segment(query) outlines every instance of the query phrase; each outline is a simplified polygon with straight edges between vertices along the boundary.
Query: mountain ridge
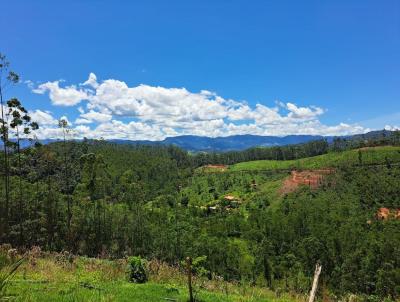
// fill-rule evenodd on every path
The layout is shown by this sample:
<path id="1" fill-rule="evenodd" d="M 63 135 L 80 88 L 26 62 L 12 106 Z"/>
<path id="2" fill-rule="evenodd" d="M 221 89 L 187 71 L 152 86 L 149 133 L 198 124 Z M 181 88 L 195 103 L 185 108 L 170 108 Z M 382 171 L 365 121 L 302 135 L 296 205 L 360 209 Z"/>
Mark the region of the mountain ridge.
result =
<path id="1" fill-rule="evenodd" d="M 240 135 L 235 135 L 223 137 L 213 137 L 190 135 L 185 135 L 173 137 L 168 137 L 160 141 L 153 141 L 145 140 L 139 141 L 112 139 L 106 141 L 119 144 L 125 144 L 174 145 L 182 148 L 188 151 L 197 152 L 217 152 L 240 151 L 255 147 L 267 147 L 306 143 L 311 141 L 324 139 L 331 143 L 336 138 L 360 140 L 365 139 L 377 138 L 392 135 L 395 131 L 383 130 L 377 130 L 362 134 L 358 134 L 342 136 L 305 135 L 270 136 L 265 136 L 248 134 Z"/>
<path id="2" fill-rule="evenodd" d="M 359 134 L 343 136 L 302 135 L 272 136 L 265 136 L 248 134 L 240 135 L 235 135 L 223 137 L 213 137 L 190 135 L 185 135 L 166 138 L 158 141 L 144 140 L 109 139 L 104 141 L 116 144 L 127 145 L 172 145 L 177 146 L 190 152 L 217 152 L 240 151 L 251 148 L 258 147 L 266 147 L 281 146 L 306 143 L 312 141 L 324 139 L 330 143 L 336 138 L 355 140 L 367 139 L 388 136 L 392 135 L 395 131 L 383 130 L 369 132 L 364 134 Z M 56 139 L 45 139 L 39 142 L 46 144 L 61 141 Z M 31 143 L 24 139 L 21 147 L 28 147 Z"/>

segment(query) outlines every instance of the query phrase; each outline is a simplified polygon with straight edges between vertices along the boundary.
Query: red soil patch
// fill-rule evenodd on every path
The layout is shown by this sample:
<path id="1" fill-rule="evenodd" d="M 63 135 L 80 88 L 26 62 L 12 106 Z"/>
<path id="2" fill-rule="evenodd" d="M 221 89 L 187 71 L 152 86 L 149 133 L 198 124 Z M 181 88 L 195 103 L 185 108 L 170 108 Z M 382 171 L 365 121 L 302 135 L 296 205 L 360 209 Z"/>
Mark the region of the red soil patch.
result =
<path id="1" fill-rule="evenodd" d="M 400 219 L 400 209 L 392 209 L 381 207 L 383 208 L 379 208 L 375 215 L 377 219 L 381 220 L 385 220 L 389 219 L 389 218 Z"/>
<path id="2" fill-rule="evenodd" d="M 213 164 L 215 165 L 208 164 L 210 165 L 206 165 L 202 167 L 204 171 L 205 170 L 213 170 L 222 171 L 226 171 L 228 167 L 227 165 L 217 164 Z"/>
<path id="3" fill-rule="evenodd" d="M 385 220 L 388 219 L 390 212 L 391 211 L 387 208 L 379 208 L 376 214 L 376 217 L 379 219 Z"/>
<path id="4" fill-rule="evenodd" d="M 230 195 L 226 195 L 225 194 L 224 199 L 229 201 L 236 200 L 238 199 L 234 196 Z"/>
<path id="5" fill-rule="evenodd" d="M 231 203 L 232 204 L 241 204 L 241 202 L 240 198 L 237 197 L 232 195 L 226 195 L 224 196 L 224 200 L 225 200 Z"/>
<path id="6" fill-rule="evenodd" d="M 298 171 L 295 170 L 291 171 L 291 175 L 284 181 L 280 191 L 281 194 L 287 194 L 294 191 L 301 185 L 306 185 L 314 189 L 318 187 L 322 182 L 324 176 L 332 173 L 335 171 L 332 169 L 322 169 L 318 170 L 314 170 Z"/>

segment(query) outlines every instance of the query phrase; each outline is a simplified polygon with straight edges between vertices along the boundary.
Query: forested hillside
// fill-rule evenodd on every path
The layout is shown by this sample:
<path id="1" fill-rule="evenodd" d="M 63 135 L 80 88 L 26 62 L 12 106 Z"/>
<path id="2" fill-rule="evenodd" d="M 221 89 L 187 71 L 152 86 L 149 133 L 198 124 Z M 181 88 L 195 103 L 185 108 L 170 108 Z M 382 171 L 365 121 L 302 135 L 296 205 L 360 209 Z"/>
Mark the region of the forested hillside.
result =
<path id="1" fill-rule="evenodd" d="M 57 251 L 67 250 L 78 255 L 118 258 L 128 255 L 138 255 L 150 259 L 154 258 L 176 265 L 186 256 L 205 257 L 205 267 L 210 276 L 220 276 L 227 280 L 238 280 L 271 288 L 304 293 L 308 291 L 315 264 L 322 262 L 324 284 L 333 294 L 355 293 L 395 298 L 399 296 L 400 272 L 400 220 L 393 216 L 383 220 L 376 216 L 378 209 L 385 208 L 395 211 L 400 208 L 400 147 L 380 147 L 343 151 L 330 151 L 325 155 L 289 161 L 260 161 L 237 164 L 223 171 L 207 172 L 197 168 L 203 155 L 190 155 L 176 147 L 132 146 L 115 145 L 99 141 L 63 142 L 33 147 L 9 154 L 10 166 L 10 191 L 8 203 L 3 198 L 1 240 L 19 248 L 39 246 L 46 250 Z M 281 190 L 292 169 L 311 169 L 330 168 L 333 172 L 325 176 L 318 187 L 300 186 L 293 192 L 286 194 Z"/>

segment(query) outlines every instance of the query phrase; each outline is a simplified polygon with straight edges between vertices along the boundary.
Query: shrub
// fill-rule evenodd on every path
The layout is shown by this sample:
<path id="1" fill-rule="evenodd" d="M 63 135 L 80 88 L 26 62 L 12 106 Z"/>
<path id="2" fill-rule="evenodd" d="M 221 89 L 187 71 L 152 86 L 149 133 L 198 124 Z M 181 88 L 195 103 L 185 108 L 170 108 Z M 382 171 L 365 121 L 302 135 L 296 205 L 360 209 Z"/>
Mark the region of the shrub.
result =
<path id="1" fill-rule="evenodd" d="M 135 257 L 130 257 L 128 260 L 128 278 L 130 282 L 139 283 L 144 283 L 148 281 L 148 277 L 146 271 L 146 263 L 145 259 L 144 259 L 139 256 L 133 256 Z"/>

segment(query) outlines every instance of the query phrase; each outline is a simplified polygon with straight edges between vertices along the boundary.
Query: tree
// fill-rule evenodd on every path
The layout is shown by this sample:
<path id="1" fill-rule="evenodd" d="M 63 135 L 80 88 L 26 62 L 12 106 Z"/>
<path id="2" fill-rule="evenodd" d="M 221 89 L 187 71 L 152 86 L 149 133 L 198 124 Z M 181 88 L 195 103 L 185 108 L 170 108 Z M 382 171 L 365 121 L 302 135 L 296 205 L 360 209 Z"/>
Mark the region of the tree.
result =
<path id="1" fill-rule="evenodd" d="M 66 141 L 66 137 L 70 130 L 68 126 L 68 122 L 65 118 L 59 119 L 58 126 L 62 129 L 63 137 L 63 149 L 64 153 L 63 160 L 64 165 L 63 166 L 64 181 L 63 192 L 66 196 L 67 202 L 67 233 L 68 245 L 70 249 L 72 244 L 71 239 L 71 221 L 72 217 L 71 204 L 72 201 L 71 194 L 72 193 L 70 183 L 70 170 L 69 166 L 68 153 Z"/>
<path id="2" fill-rule="evenodd" d="M 0 96 L 1 116 L 0 121 L 1 127 L 0 132 L 3 143 L 4 177 L 5 200 L 2 211 L 2 222 L 0 226 L 0 236 L 5 235 L 7 232 L 9 225 L 9 214 L 10 192 L 10 173 L 9 169 L 8 146 L 9 142 L 8 133 L 8 123 L 6 117 L 4 98 L 5 89 L 11 85 L 19 82 L 19 76 L 14 72 L 9 70 L 10 63 L 6 58 L 6 56 L 0 53 Z"/>
<path id="3" fill-rule="evenodd" d="M 9 145 L 16 149 L 17 155 L 18 177 L 19 183 L 18 188 L 19 192 L 18 196 L 19 214 L 19 235 L 20 245 L 24 244 L 23 243 L 23 229 L 22 225 L 23 221 L 23 209 L 24 211 L 23 202 L 23 195 L 22 174 L 21 151 L 20 145 L 21 133 L 22 130 L 22 135 L 27 136 L 33 131 L 38 129 L 39 127 L 37 123 L 31 121 L 31 117 L 29 116 L 27 111 L 22 105 L 18 99 L 13 98 L 7 101 L 8 110 L 7 115 L 9 122 L 9 126 L 16 138 L 16 142 L 9 141 Z"/>
<path id="4" fill-rule="evenodd" d="M 107 169 L 107 166 L 102 155 L 97 155 L 93 153 L 83 155 L 80 159 L 81 165 L 81 181 L 83 186 L 79 188 L 81 196 L 90 200 L 93 212 L 91 229 L 94 233 L 95 240 L 92 252 L 98 251 L 99 253 L 105 238 L 106 206 L 106 200 L 110 194 L 111 182 L 110 175 Z"/>

